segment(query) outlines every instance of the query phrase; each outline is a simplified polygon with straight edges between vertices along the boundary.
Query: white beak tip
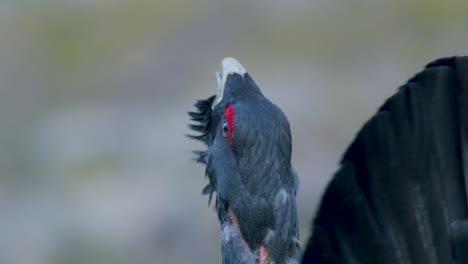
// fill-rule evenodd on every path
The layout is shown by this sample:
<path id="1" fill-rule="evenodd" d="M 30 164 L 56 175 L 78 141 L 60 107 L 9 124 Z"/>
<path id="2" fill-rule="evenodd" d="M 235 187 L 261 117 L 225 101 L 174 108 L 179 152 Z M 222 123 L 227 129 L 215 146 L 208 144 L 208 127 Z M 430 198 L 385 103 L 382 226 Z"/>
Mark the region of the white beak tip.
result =
<path id="1" fill-rule="evenodd" d="M 244 67 L 234 58 L 230 57 L 227 57 L 222 60 L 221 64 L 223 75 L 226 76 L 232 73 L 236 73 L 241 75 L 242 77 L 246 72 L 246 71 Z"/>

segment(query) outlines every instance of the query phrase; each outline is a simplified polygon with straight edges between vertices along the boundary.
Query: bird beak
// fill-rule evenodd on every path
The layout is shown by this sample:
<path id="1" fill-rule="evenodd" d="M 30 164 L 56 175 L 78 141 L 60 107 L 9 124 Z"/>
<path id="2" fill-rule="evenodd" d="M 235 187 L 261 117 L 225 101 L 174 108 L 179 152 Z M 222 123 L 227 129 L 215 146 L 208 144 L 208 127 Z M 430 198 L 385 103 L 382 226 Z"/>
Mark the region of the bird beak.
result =
<path id="1" fill-rule="evenodd" d="M 217 90 L 216 97 L 212 105 L 212 109 L 214 109 L 218 103 L 222 101 L 223 97 L 226 80 L 228 75 L 235 73 L 239 74 L 239 75 L 243 76 L 246 72 L 245 68 L 235 59 L 231 57 L 227 57 L 222 60 L 222 61 L 220 65 L 222 69 L 222 71 L 217 71 L 215 74 L 216 79 L 217 83 Z"/>

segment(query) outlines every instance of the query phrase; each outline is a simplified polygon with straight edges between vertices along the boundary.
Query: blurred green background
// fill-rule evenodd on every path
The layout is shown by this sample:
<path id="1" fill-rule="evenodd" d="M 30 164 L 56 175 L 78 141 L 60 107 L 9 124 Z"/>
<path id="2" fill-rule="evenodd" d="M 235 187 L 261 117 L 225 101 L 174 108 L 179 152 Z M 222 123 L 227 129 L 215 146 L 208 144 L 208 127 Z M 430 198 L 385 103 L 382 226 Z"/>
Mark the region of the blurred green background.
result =
<path id="1" fill-rule="evenodd" d="M 0 8 L 0 264 L 139 263 L 220 263 L 220 238 L 216 215 L 200 192 L 205 183 L 203 166 L 191 162 L 191 151 L 204 146 L 183 136 L 189 132 L 187 112 L 195 101 L 215 93 L 215 73 L 223 56 L 234 56 L 245 66 L 268 97 L 285 111 L 291 123 L 293 138 L 293 162 L 301 181 L 298 198 L 301 238 L 304 242 L 309 235 L 309 224 L 327 180 L 332 176 L 342 153 L 360 127 L 386 98 L 429 61 L 442 56 L 468 54 L 468 1 L 450 1 L 293 0 L 223 1 L 67 0 L 1 0 Z"/>

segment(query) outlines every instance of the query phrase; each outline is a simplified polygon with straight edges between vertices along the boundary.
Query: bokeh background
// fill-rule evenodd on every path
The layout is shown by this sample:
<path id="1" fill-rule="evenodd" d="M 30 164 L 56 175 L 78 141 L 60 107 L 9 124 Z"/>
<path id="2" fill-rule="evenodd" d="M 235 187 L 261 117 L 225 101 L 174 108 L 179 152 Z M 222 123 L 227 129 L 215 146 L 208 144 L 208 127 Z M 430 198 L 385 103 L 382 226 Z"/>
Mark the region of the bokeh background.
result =
<path id="1" fill-rule="evenodd" d="M 220 236 L 215 213 L 200 193 L 206 182 L 203 167 L 191 161 L 191 151 L 204 147 L 186 138 L 189 111 L 196 99 L 206 98 L 215 92 L 214 74 L 224 56 L 234 56 L 245 66 L 268 97 L 285 111 L 291 123 L 293 139 L 293 162 L 301 181 L 298 199 L 301 238 L 304 242 L 310 234 L 309 224 L 326 183 L 336 169 L 341 154 L 364 122 L 398 87 L 431 60 L 443 56 L 468 54 L 468 1 L 447 1 L 295 0 L 220 1 L 200 0 L 151 1 L 138 0 L 1 0 L 0 5 L 0 264 L 220 263 Z"/>

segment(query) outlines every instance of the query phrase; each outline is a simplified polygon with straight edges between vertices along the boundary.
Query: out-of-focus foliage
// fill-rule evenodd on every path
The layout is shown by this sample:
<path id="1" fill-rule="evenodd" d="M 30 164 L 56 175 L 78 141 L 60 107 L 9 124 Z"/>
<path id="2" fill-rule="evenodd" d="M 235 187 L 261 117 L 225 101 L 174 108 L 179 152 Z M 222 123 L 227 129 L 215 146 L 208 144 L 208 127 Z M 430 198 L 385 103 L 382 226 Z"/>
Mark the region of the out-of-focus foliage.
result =
<path id="1" fill-rule="evenodd" d="M 199 194 L 205 183 L 202 166 L 191 163 L 191 150 L 203 147 L 185 138 L 188 119 L 186 112 L 196 99 L 207 97 L 215 92 L 214 72 L 223 56 L 234 56 L 246 66 L 268 97 L 281 107 L 290 119 L 293 136 L 293 161 L 301 180 L 298 203 L 302 241 L 309 236 L 309 224 L 326 181 L 331 177 L 342 152 L 359 127 L 394 90 L 428 62 L 436 57 L 468 54 L 468 21 L 466 1 L 371 1 L 367 0 L 325 1 L 223 1 L 69 0 L 16 1 L 8 0 L 0 4 L 0 263 L 13 264 L 98 263 L 215 263 L 220 261 L 219 230 L 214 212 L 207 207 L 207 198 Z"/>

